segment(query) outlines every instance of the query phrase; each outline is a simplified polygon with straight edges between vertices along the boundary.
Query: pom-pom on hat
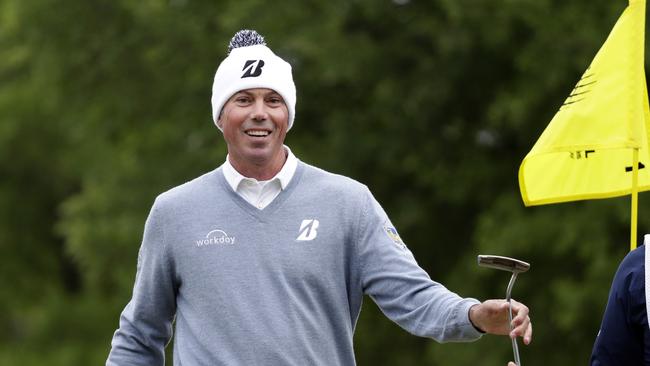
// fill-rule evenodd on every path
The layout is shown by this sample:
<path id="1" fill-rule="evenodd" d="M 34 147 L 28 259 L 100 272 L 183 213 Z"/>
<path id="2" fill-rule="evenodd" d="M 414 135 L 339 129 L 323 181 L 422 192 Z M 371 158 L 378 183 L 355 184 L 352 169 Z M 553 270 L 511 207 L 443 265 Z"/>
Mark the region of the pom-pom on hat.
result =
<path id="1" fill-rule="evenodd" d="M 232 95 L 242 90 L 254 88 L 266 88 L 274 90 L 283 98 L 288 110 L 288 130 L 292 127 L 295 115 L 296 93 L 295 85 L 293 81 L 291 65 L 276 55 L 267 47 L 263 37 L 253 30 L 241 30 L 233 36 L 228 47 L 228 55 L 220 64 L 215 74 L 211 98 L 213 122 L 217 125 L 217 121 L 224 105 Z"/>

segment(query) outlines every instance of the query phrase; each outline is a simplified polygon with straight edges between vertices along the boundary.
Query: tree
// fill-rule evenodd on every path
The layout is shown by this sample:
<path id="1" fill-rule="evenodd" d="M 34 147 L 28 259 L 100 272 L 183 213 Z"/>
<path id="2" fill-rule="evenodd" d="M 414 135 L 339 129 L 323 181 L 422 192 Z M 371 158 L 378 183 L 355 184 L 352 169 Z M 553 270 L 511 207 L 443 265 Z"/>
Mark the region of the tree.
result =
<path id="1" fill-rule="evenodd" d="M 274 50 L 292 63 L 298 91 L 296 122 L 286 141 L 301 159 L 368 184 L 423 267 L 435 278 L 462 295 L 485 298 L 502 296 L 507 277 L 475 266 L 477 253 L 510 255 L 530 261 L 533 268 L 518 281 L 514 295 L 531 306 L 536 335 L 532 346 L 521 349 L 526 364 L 586 362 L 596 333 L 613 273 L 627 248 L 628 200 L 617 199 L 524 209 L 519 197 L 516 175 L 517 167 L 604 40 L 626 2 L 582 1 L 388 1 L 321 2 L 285 1 L 271 6 L 261 1 L 67 1 L 65 8 L 51 0 L 32 2 L 6 0 L 0 3 L 0 44 L 6 56 L 0 62 L 0 251 L 5 259 L 0 275 L 13 285 L 0 289 L 0 364 L 41 365 L 102 364 L 117 320 L 132 291 L 136 257 L 145 217 L 156 194 L 218 166 L 225 159 L 225 145 L 211 121 L 209 99 L 213 74 L 233 33 L 242 28 L 259 29 Z M 441 345 L 406 334 L 367 301 L 357 327 L 355 342 L 358 364 L 438 365 L 503 363 L 511 356 L 507 338 L 488 336 L 474 344 Z M 641 194 L 641 219 L 650 204 Z"/>

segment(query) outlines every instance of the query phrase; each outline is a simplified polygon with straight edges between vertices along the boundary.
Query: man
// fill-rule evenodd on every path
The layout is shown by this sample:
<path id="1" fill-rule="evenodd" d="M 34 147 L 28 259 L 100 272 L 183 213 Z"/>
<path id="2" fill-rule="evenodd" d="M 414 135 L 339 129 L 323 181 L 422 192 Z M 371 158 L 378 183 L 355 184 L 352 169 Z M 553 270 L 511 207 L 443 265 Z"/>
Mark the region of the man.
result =
<path id="1" fill-rule="evenodd" d="M 227 143 L 228 155 L 222 167 L 158 196 L 146 222 L 132 299 L 122 313 L 107 362 L 108 366 L 125 365 L 164 365 L 164 347 L 172 337 L 172 323 L 175 318 L 174 365 L 354 365 L 353 334 L 364 294 L 370 295 L 388 317 L 413 334 L 445 341 L 465 341 L 479 338 L 482 332 L 524 337 L 524 343 L 529 344 L 533 332 L 525 305 L 514 302 L 514 330 L 509 332 L 506 302 L 497 300 L 480 301 L 461 298 L 430 279 L 419 266 L 376 200 L 364 185 L 343 176 L 332 174 L 300 162 L 283 142 L 295 119 L 296 93 L 289 64 L 274 54 L 255 31 L 239 31 L 231 41 L 230 52 L 215 74 L 212 99 L 213 119 Z"/>
<path id="2" fill-rule="evenodd" d="M 622 365 L 650 365 L 650 327 L 648 323 L 648 306 L 646 302 L 647 294 L 650 289 L 646 288 L 646 282 L 648 267 L 647 263 L 650 258 L 648 254 L 650 235 L 646 235 L 644 245 L 639 247 L 627 254 L 620 264 L 612 283 L 600 330 L 597 336 L 592 352 L 590 364 L 594 366 L 605 365 L 611 366 Z"/>

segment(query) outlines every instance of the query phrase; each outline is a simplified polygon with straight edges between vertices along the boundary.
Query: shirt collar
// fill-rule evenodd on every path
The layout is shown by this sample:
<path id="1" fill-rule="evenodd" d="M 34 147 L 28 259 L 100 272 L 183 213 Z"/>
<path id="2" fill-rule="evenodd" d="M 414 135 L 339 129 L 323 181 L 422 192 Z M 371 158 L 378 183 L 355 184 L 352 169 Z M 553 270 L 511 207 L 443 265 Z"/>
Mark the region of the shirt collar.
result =
<path id="1" fill-rule="evenodd" d="M 268 182 L 276 180 L 280 181 L 281 189 L 285 189 L 288 185 L 293 177 L 298 165 L 298 160 L 287 145 L 282 145 L 287 154 L 287 158 L 281 170 L 272 178 Z M 248 179 L 254 180 L 253 178 L 245 177 L 236 170 L 229 161 L 229 156 L 228 154 L 223 165 L 223 173 L 226 180 L 233 190 L 236 191 L 243 180 Z"/>

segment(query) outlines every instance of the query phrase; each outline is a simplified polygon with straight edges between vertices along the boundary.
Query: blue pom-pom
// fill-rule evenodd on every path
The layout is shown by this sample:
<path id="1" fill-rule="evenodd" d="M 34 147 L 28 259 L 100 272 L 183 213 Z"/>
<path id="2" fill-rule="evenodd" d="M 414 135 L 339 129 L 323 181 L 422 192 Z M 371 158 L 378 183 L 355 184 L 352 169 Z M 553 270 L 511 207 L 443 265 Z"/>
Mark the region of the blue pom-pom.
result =
<path id="1" fill-rule="evenodd" d="M 263 36 L 262 36 L 254 30 L 243 29 L 237 32 L 232 38 L 229 44 L 227 54 L 229 54 L 235 48 L 246 47 L 256 45 L 266 45 L 266 43 Z"/>

